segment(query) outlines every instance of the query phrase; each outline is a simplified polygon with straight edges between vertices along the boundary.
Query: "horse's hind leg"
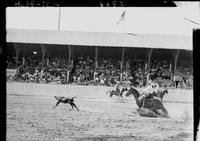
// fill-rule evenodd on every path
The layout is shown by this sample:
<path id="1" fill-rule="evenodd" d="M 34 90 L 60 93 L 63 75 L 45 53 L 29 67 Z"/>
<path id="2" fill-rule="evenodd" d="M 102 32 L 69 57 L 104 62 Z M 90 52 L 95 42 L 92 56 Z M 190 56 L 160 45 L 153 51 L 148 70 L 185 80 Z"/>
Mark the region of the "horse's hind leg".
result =
<path id="1" fill-rule="evenodd" d="M 57 106 L 59 106 L 57 105 L 61 102 L 59 100 L 54 107 L 51 109 L 53 109 Z"/>

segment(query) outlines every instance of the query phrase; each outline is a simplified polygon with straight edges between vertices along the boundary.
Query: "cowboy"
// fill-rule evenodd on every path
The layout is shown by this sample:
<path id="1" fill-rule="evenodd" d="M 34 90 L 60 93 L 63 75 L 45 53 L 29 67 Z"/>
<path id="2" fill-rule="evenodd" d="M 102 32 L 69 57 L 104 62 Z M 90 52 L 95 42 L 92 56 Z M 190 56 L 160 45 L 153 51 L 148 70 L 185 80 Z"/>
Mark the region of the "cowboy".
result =
<path id="1" fill-rule="evenodd" d="M 116 90 L 119 94 L 120 93 L 121 87 L 120 82 L 117 82 L 116 85 Z"/>
<path id="2" fill-rule="evenodd" d="M 154 95 L 156 93 L 158 93 L 159 87 L 158 83 L 156 83 L 150 80 L 148 83 L 147 87 L 143 89 L 142 88 L 141 94 L 142 94 L 141 98 L 146 97 L 150 96 L 148 97 L 150 97 Z"/>
<path id="3" fill-rule="evenodd" d="M 122 83 L 118 81 L 116 84 L 116 92 L 119 92 L 117 93 L 122 94 L 121 92 L 122 92 L 123 87 L 124 87 Z"/>

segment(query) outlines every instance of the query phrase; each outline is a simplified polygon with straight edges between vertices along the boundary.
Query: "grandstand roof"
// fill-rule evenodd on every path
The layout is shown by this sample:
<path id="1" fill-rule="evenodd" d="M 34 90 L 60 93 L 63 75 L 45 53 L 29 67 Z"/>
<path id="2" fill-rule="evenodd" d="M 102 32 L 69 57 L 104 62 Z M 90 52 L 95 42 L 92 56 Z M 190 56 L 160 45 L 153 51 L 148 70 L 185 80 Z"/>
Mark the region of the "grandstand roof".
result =
<path id="1" fill-rule="evenodd" d="M 175 49 L 192 50 L 192 37 L 187 36 L 175 35 L 170 35 L 148 34 L 144 34 L 122 33 L 117 33 L 99 32 L 95 32 L 65 31 L 43 30 L 36 30 L 16 29 L 7 29 L 7 35 L 6 40 L 7 42 L 22 43 L 52 44 L 69 45 L 79 45 L 94 46 L 117 47 L 121 47 L 148 48 L 171 49 Z"/>

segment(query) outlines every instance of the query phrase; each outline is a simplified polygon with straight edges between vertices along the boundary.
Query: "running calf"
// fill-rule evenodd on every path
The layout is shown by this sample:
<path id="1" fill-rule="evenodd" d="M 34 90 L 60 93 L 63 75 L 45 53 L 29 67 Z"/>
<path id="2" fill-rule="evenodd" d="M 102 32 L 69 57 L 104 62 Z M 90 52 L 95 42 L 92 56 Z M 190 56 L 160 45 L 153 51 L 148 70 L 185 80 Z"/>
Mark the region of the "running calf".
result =
<path id="1" fill-rule="evenodd" d="M 74 106 L 77 110 L 78 112 L 79 110 L 76 105 L 75 106 L 74 99 L 75 97 L 70 98 L 59 96 L 54 96 L 54 97 L 57 101 L 56 105 L 52 108 L 54 109 L 57 105 L 58 106 L 59 103 L 70 104 L 73 110 Z"/>

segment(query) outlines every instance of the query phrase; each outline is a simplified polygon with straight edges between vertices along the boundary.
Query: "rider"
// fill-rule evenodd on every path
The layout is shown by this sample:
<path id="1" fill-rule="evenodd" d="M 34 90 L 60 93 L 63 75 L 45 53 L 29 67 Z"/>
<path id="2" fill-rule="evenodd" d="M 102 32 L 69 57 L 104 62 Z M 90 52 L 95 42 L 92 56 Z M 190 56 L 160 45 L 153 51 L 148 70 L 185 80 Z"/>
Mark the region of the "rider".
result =
<path id="1" fill-rule="evenodd" d="M 128 91 L 130 87 L 130 82 L 127 83 L 127 84 L 117 81 L 116 83 L 115 90 L 118 94 L 123 95 L 121 94 L 125 91 Z"/>
<path id="2" fill-rule="evenodd" d="M 158 83 L 156 83 L 150 80 L 149 82 L 148 80 L 147 87 L 143 89 L 142 90 L 142 94 L 143 94 L 141 98 L 143 97 L 147 98 L 145 97 L 149 97 L 154 96 L 154 94 L 158 93 L 159 87 Z"/>
<path id="3" fill-rule="evenodd" d="M 117 81 L 116 86 L 116 90 L 119 94 L 121 91 L 121 87 L 122 87 L 119 81 L 118 83 Z"/>

